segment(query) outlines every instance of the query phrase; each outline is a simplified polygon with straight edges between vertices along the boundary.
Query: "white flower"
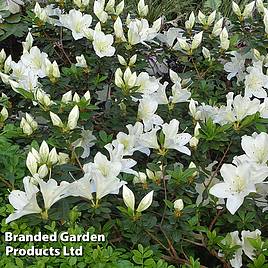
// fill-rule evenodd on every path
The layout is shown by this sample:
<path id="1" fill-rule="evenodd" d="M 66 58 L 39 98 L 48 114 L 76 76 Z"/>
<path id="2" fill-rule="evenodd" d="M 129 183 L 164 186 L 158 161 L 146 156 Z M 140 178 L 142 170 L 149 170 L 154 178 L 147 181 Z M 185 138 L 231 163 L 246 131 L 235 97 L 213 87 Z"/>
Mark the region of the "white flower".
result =
<path id="1" fill-rule="evenodd" d="M 69 11 L 69 14 L 65 14 L 60 16 L 59 21 L 63 27 L 70 29 L 72 31 L 72 35 L 75 40 L 81 39 L 84 37 L 86 37 L 85 33 L 88 29 L 90 26 L 92 22 L 92 16 L 87 14 L 83 15 L 80 11 L 73 9 Z"/>
<path id="2" fill-rule="evenodd" d="M 92 200 L 93 198 L 92 194 L 93 192 L 93 185 L 91 180 L 92 178 L 88 175 L 90 174 L 85 174 L 82 178 L 78 180 L 71 183 L 70 186 L 68 190 L 68 194 L 71 196 L 79 196 L 84 198 L 88 200 Z"/>
<path id="3" fill-rule="evenodd" d="M 169 149 L 174 149 L 185 154 L 190 155 L 191 151 L 185 146 L 190 140 L 191 139 L 191 135 L 187 133 L 182 133 L 178 134 L 179 125 L 179 121 L 175 119 L 172 119 L 169 124 L 166 123 L 162 125 L 162 130 L 165 136 L 164 147 L 164 148 Z"/>
<path id="4" fill-rule="evenodd" d="M 228 53 L 230 54 L 234 57 L 231 57 L 231 62 L 227 62 L 224 66 L 224 70 L 229 73 L 227 77 L 228 80 L 232 80 L 230 79 L 236 76 L 237 76 L 238 80 L 238 81 L 242 81 L 244 77 L 243 71 L 244 73 L 245 69 L 245 57 L 244 57 L 239 53 L 235 51 Z"/>
<path id="5" fill-rule="evenodd" d="M 179 211 L 183 210 L 184 206 L 183 200 L 182 199 L 178 199 L 174 201 L 174 208 L 175 210 L 179 210 Z"/>
<path id="6" fill-rule="evenodd" d="M 38 205 L 36 198 L 36 193 L 39 191 L 37 187 L 30 182 L 31 178 L 26 176 L 23 180 L 23 181 L 25 192 L 18 190 L 13 190 L 8 196 L 10 204 L 15 208 L 15 212 L 9 215 L 7 219 L 6 218 L 6 223 L 8 223 L 17 219 L 25 215 L 39 213 L 41 213 L 41 209 Z"/>
<path id="7" fill-rule="evenodd" d="M 94 146 L 96 138 L 91 130 L 82 130 L 81 134 L 81 138 L 80 138 L 73 143 L 73 146 L 76 147 L 82 147 L 84 150 L 82 156 L 81 154 L 81 158 L 85 158 L 89 156 L 90 154 L 90 149 L 93 145 Z"/>
<path id="8" fill-rule="evenodd" d="M 40 191 L 42 194 L 44 202 L 44 206 L 46 210 L 47 210 L 52 207 L 53 203 L 54 204 L 61 199 L 65 198 L 65 197 L 69 196 L 68 189 L 70 185 L 68 182 L 62 181 L 59 186 L 57 182 L 53 179 L 50 179 L 46 182 L 39 178 L 38 183 L 40 187 Z"/>
<path id="9" fill-rule="evenodd" d="M 160 149 L 160 147 L 158 143 L 157 136 L 157 132 L 160 128 L 157 126 L 156 126 L 149 131 L 145 133 L 140 135 L 140 144 L 145 147 L 155 149 Z"/>
<path id="10" fill-rule="evenodd" d="M 162 125 L 163 123 L 163 121 L 160 116 L 156 115 L 155 113 L 158 107 L 158 103 L 148 97 L 146 97 L 141 100 L 138 107 L 138 119 L 142 120 L 144 124 L 144 130 L 147 131 L 151 129 L 152 129 L 153 125 Z"/>
<path id="11" fill-rule="evenodd" d="M 211 188 L 209 192 L 213 195 L 219 198 L 227 198 L 226 206 L 232 215 L 236 212 L 243 203 L 244 199 L 247 195 L 252 192 L 256 192 L 255 184 L 262 182 L 266 178 L 266 174 L 262 174 L 257 177 L 254 176 L 254 172 L 252 170 L 252 165 L 249 163 L 242 163 L 237 167 L 231 164 L 223 164 L 220 171 L 224 181 L 215 185 Z"/>
<path id="12" fill-rule="evenodd" d="M 226 240 L 229 241 L 231 247 L 232 246 L 239 246 L 241 247 L 242 242 L 241 241 L 239 237 L 239 235 L 238 231 L 234 231 L 234 232 L 229 233 L 223 241 L 220 241 L 224 244 L 226 244 Z M 242 265 L 242 249 L 243 248 L 239 248 L 235 253 L 233 258 L 230 261 L 231 266 L 234 268 L 240 268 Z M 219 253 L 219 255 L 223 255 L 221 254 Z"/>
<path id="13" fill-rule="evenodd" d="M 263 132 L 259 134 L 256 133 L 256 132 L 251 135 L 253 136 L 243 136 L 242 139 L 241 144 L 242 148 L 246 154 L 250 159 L 250 160 L 254 161 L 259 164 L 265 164 L 268 160 L 268 149 L 267 151 L 268 145 L 268 134 Z"/>
<path id="14" fill-rule="evenodd" d="M 30 67 L 31 71 L 33 71 L 41 78 L 45 77 L 46 75 L 46 60 L 48 57 L 49 56 L 45 53 L 40 51 L 41 50 L 37 47 L 35 46 L 31 48 L 29 52 L 27 51 L 21 56 L 21 60 L 24 65 Z"/>
<path id="15" fill-rule="evenodd" d="M 76 56 L 76 58 L 77 64 L 76 62 L 75 66 L 83 68 L 87 68 L 88 67 L 87 64 L 86 60 L 83 54 L 79 55 L 81 56 Z"/>
<path id="16" fill-rule="evenodd" d="M 222 31 L 223 19 L 225 18 L 222 18 L 218 20 L 214 25 L 212 32 L 212 36 L 219 36 Z"/>
<path id="17" fill-rule="evenodd" d="M 255 251 L 254 247 L 253 247 L 248 239 L 249 238 L 253 239 L 257 239 L 261 234 L 261 231 L 257 229 L 256 230 L 251 232 L 252 231 L 247 231 L 243 230 L 241 233 L 242 241 L 242 248 L 245 254 L 252 260 L 254 260 L 255 254 L 254 250 Z"/>
<path id="18" fill-rule="evenodd" d="M 251 97 L 252 95 L 258 98 L 265 98 L 267 97 L 267 93 L 265 89 L 264 88 L 268 89 L 268 76 L 264 74 L 263 73 L 262 68 L 262 64 L 263 63 L 259 62 L 253 65 L 256 65 L 252 67 L 248 67 L 247 70 L 249 74 L 245 76 L 245 96 Z"/>
<path id="19" fill-rule="evenodd" d="M 115 49 L 112 45 L 114 40 L 113 41 L 113 37 L 111 34 L 105 35 L 103 32 L 99 31 L 94 31 L 93 38 L 93 47 L 97 55 L 101 58 L 107 56 L 105 57 L 110 57 L 114 55 L 115 51 Z"/>

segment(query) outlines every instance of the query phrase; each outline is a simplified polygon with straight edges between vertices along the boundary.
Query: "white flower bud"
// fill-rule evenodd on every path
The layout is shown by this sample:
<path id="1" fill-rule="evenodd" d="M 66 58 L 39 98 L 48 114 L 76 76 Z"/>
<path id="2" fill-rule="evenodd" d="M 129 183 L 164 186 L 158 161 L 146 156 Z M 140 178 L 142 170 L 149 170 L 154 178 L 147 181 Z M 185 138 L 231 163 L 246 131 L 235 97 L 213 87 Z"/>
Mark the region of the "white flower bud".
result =
<path id="1" fill-rule="evenodd" d="M 79 103 L 80 101 L 81 100 L 79 95 L 75 92 L 73 98 L 73 102 Z"/>
<path id="2" fill-rule="evenodd" d="M 206 22 L 206 17 L 199 9 L 198 15 L 198 19 L 199 21 L 202 25 L 206 25 L 207 21 Z"/>
<path id="3" fill-rule="evenodd" d="M 4 64 L 4 73 L 9 73 L 9 71 L 13 68 L 11 66 L 12 58 L 10 54 L 6 60 Z"/>
<path id="4" fill-rule="evenodd" d="M 5 122 L 8 117 L 8 111 L 4 106 L 1 110 L 0 115 L 0 121 L 4 122 L 4 120 Z"/>
<path id="5" fill-rule="evenodd" d="M 59 116 L 54 113 L 50 111 L 50 117 L 52 121 L 53 126 L 56 126 L 62 128 L 64 125 L 62 121 Z"/>
<path id="6" fill-rule="evenodd" d="M 39 147 L 39 151 L 40 159 L 41 163 L 47 163 L 49 155 L 49 147 L 47 143 L 45 142 L 47 141 L 43 141 L 41 144 L 40 149 Z"/>
<path id="7" fill-rule="evenodd" d="M 124 0 L 122 1 L 116 6 L 116 10 L 115 14 L 118 16 L 123 12 L 124 8 Z"/>
<path id="8" fill-rule="evenodd" d="M 196 34 L 195 35 L 193 39 L 191 49 L 193 50 L 197 48 L 198 48 L 198 47 L 200 44 L 202 40 L 203 32 L 202 30 L 200 33 Z"/>
<path id="9" fill-rule="evenodd" d="M 117 87 L 122 88 L 124 87 L 124 82 L 122 78 L 123 76 L 122 70 L 119 68 L 118 68 L 115 73 L 115 83 Z"/>
<path id="10" fill-rule="evenodd" d="M 235 14 L 240 17 L 242 15 L 241 12 L 241 11 L 238 5 L 233 1 L 232 4 L 232 9 Z"/>
<path id="11" fill-rule="evenodd" d="M 127 62 L 126 61 L 121 55 L 117 55 L 118 60 L 121 65 L 126 66 L 127 66 Z"/>
<path id="12" fill-rule="evenodd" d="M 185 39 L 179 38 L 178 37 L 178 42 L 181 49 L 186 51 L 190 51 L 190 49 L 191 49 L 189 45 L 186 41 Z"/>
<path id="13" fill-rule="evenodd" d="M 211 26 L 215 19 L 216 15 L 216 10 L 214 11 L 208 16 L 207 23 L 208 26 Z"/>
<path id="14" fill-rule="evenodd" d="M 3 48 L 0 52 L 0 64 L 3 64 L 6 58 L 6 54 L 4 49 Z"/>
<path id="15" fill-rule="evenodd" d="M 59 153 L 58 156 L 58 165 L 60 165 L 65 164 L 69 162 L 69 158 L 68 154 L 64 153 Z"/>
<path id="16" fill-rule="evenodd" d="M 192 11 L 189 17 L 189 18 L 185 23 L 185 28 L 189 31 L 190 29 L 191 31 L 193 27 L 195 22 L 195 16 L 193 11 Z"/>
<path id="17" fill-rule="evenodd" d="M 109 13 L 114 13 L 115 11 L 114 6 L 115 8 L 115 0 L 109 0 L 107 4 L 106 3 L 105 11 Z"/>
<path id="18" fill-rule="evenodd" d="M 86 92 L 83 96 L 85 100 L 89 102 L 91 98 L 90 92 L 88 91 L 86 91 Z"/>
<path id="19" fill-rule="evenodd" d="M 53 165 L 57 163 L 58 161 L 58 156 L 57 152 L 55 148 L 53 148 L 50 152 L 48 158 L 48 164 Z"/>
<path id="20" fill-rule="evenodd" d="M 68 117 L 67 128 L 68 126 L 69 130 L 74 130 L 72 129 L 76 128 L 79 117 L 79 109 L 77 105 L 75 105 L 71 111 Z"/>
<path id="21" fill-rule="evenodd" d="M 148 13 L 148 5 L 145 5 L 145 4 L 144 0 L 140 0 L 138 4 L 138 13 L 140 17 L 146 17 Z"/>
<path id="22" fill-rule="evenodd" d="M 133 178 L 133 182 L 134 184 L 137 183 L 144 183 L 142 184 L 146 183 L 147 178 L 146 174 L 142 172 L 138 172 L 138 175 Z"/>
<path id="23" fill-rule="evenodd" d="M 209 59 L 209 61 L 211 57 L 210 52 L 206 47 L 202 47 L 202 53 L 205 59 Z"/>
<path id="24" fill-rule="evenodd" d="M 43 164 L 43 165 L 39 167 L 38 172 L 39 177 L 42 179 L 46 177 L 48 173 L 48 169 L 46 164 Z"/>
<path id="25" fill-rule="evenodd" d="M 224 27 L 220 35 L 220 45 L 221 49 L 226 50 L 229 48 L 230 41 L 229 41 L 228 37 L 228 33 L 226 28 Z"/>
<path id="26" fill-rule="evenodd" d="M 253 9 L 255 5 L 255 1 L 252 1 L 252 2 L 246 5 L 242 15 L 243 15 L 244 18 L 247 18 L 252 16 Z"/>
<path id="27" fill-rule="evenodd" d="M 123 185 L 123 191 L 122 196 L 123 194 L 123 200 L 126 206 L 132 210 L 133 212 L 135 209 L 135 197 L 132 191 L 125 185 Z"/>
<path id="28" fill-rule="evenodd" d="M 174 203 L 174 209 L 179 211 L 183 210 L 184 206 L 183 200 L 181 199 L 177 199 Z"/>
<path id="29" fill-rule="evenodd" d="M 263 13 L 264 11 L 264 7 L 263 0 L 256 0 L 256 6 L 259 13 Z"/>
<path id="30" fill-rule="evenodd" d="M 130 66 L 130 67 L 134 65 L 136 62 L 137 58 L 137 54 L 136 54 L 132 56 L 129 61 L 128 66 Z"/>
<path id="31" fill-rule="evenodd" d="M 76 62 L 75 66 L 85 68 L 89 67 L 87 65 L 87 64 L 86 60 L 83 54 L 79 56 L 76 56 L 76 58 L 77 64 Z"/>
<path id="32" fill-rule="evenodd" d="M 66 104 L 72 101 L 72 91 L 71 90 L 62 95 L 62 97 L 61 101 Z"/>
<path id="33" fill-rule="evenodd" d="M 26 165 L 31 174 L 33 175 L 37 173 L 37 163 L 36 159 L 32 153 L 30 151 L 27 156 L 26 163 Z"/>
<path id="34" fill-rule="evenodd" d="M 130 88 L 134 87 L 136 83 L 137 78 L 136 73 L 137 72 L 131 73 L 131 71 L 129 67 L 127 67 L 126 71 L 124 73 L 124 77 L 125 85 L 126 85 Z"/>
<path id="35" fill-rule="evenodd" d="M 141 212 L 149 208 L 152 203 L 153 199 L 153 193 L 154 191 L 153 190 L 147 194 L 140 202 L 137 209 L 137 212 Z"/>
<path id="36" fill-rule="evenodd" d="M 219 36 L 222 30 L 223 23 L 223 19 L 225 18 L 222 18 L 220 19 L 215 23 L 212 31 L 212 35 L 216 37 L 217 36 Z"/>

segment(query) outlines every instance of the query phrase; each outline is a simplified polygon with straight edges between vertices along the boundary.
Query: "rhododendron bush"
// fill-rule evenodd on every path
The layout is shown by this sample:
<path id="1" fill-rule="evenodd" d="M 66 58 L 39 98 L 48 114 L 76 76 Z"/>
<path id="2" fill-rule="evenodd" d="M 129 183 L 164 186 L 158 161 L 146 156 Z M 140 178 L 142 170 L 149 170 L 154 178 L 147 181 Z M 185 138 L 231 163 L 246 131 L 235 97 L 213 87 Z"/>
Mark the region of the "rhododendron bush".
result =
<path id="1" fill-rule="evenodd" d="M 46 3 L 30 3 L 7 0 L 1 6 L 0 28 L 5 32 L 12 17 L 17 14 L 27 26 L 27 32 L 18 37 L 16 53 L 3 48 L 0 53 L 0 175 L 1 231 L 22 234 L 65 232 L 72 234 L 105 234 L 105 242 L 67 242 L 68 246 L 83 246 L 83 256 L 22 256 L 5 254 L 6 242 L 2 236 L 0 267 L 193 267 L 268 267 L 267 217 L 268 203 L 268 95 L 268 6 L 260 0 L 253 1 L 242 7 L 233 2 L 231 18 L 225 18 L 216 10 L 193 11 L 185 20 L 168 22 L 163 16 L 152 22 L 146 19 L 150 7 L 144 0 L 140 0 L 135 10 L 128 8 L 123 1 L 108 0 L 50 1 Z M 39 248 L 62 248 L 66 243 L 58 241 L 47 243 L 34 243 Z M 11 243 L 15 247 L 27 249 L 34 244 L 20 241 Z"/>

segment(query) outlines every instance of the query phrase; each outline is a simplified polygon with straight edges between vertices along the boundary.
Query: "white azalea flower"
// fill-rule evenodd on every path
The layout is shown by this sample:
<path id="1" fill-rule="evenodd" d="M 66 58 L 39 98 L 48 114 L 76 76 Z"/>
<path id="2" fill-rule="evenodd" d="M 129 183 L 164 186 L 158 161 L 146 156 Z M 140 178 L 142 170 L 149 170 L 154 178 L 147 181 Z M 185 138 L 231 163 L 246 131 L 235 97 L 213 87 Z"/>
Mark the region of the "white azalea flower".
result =
<path id="1" fill-rule="evenodd" d="M 154 100 L 153 100 L 148 97 L 141 99 L 138 108 L 138 119 L 142 120 L 144 124 L 144 130 L 147 131 L 151 129 L 152 129 L 153 125 L 162 125 L 163 123 L 163 119 L 162 121 L 161 117 L 154 113 L 156 112 L 158 107 L 158 103 Z"/>
<path id="2" fill-rule="evenodd" d="M 58 185 L 57 181 L 53 180 L 55 179 L 50 179 L 46 182 L 41 179 L 37 181 L 40 187 L 40 191 L 42 194 L 44 202 L 45 209 L 47 210 L 53 206 L 53 204 L 54 204 L 61 199 L 65 198 L 65 197 L 69 196 L 69 192 L 68 192 L 70 184 L 67 182 L 63 181 Z"/>
<path id="3" fill-rule="evenodd" d="M 258 135 L 256 132 L 251 135 L 253 136 L 243 136 L 242 139 L 241 144 L 242 148 L 248 157 L 253 161 L 254 161 L 259 164 L 265 164 L 268 160 L 268 149 L 267 151 L 268 145 L 268 134 L 263 132 L 259 134 Z"/>
<path id="4" fill-rule="evenodd" d="M 264 74 L 263 75 L 262 64 L 263 63 L 259 62 L 255 63 L 253 67 L 248 67 L 247 70 L 249 74 L 245 76 L 245 96 L 251 97 L 252 95 L 258 98 L 265 98 L 267 97 L 267 93 L 265 89 L 268 89 L 268 76 Z"/>
<path id="5" fill-rule="evenodd" d="M 115 51 L 115 49 L 112 45 L 114 40 L 112 35 L 110 34 L 106 35 L 101 31 L 96 31 L 95 29 L 93 36 L 93 47 L 97 55 L 101 58 L 107 56 L 105 57 L 110 57 L 114 55 Z"/>
<path id="6" fill-rule="evenodd" d="M 231 60 L 231 62 L 227 62 L 224 66 L 224 70 L 228 73 L 227 79 L 230 80 L 234 77 L 237 76 L 238 81 L 242 81 L 244 79 L 245 63 L 245 57 L 239 53 L 235 51 L 231 51 L 233 52 L 228 53 L 232 55 Z"/>
<path id="7" fill-rule="evenodd" d="M 82 130 L 81 134 L 81 138 L 80 138 L 73 143 L 73 146 L 76 147 L 82 147 L 84 150 L 82 156 L 81 154 L 81 158 L 87 158 L 90 154 L 90 149 L 93 145 L 94 146 L 96 138 L 92 133 L 94 133 L 90 130 Z"/>
<path id="8" fill-rule="evenodd" d="M 88 29 L 90 26 L 92 22 L 92 16 L 87 14 L 83 15 L 80 11 L 73 9 L 69 11 L 69 14 L 65 14 L 60 16 L 59 21 L 63 27 L 67 28 L 72 31 L 72 35 L 75 40 L 78 40 L 84 38 L 82 37 L 86 37 L 85 33 Z"/>
<path id="9" fill-rule="evenodd" d="M 209 192 L 213 195 L 219 198 L 227 198 L 226 206 L 232 215 L 237 211 L 242 204 L 243 204 L 244 198 L 252 192 L 256 192 L 255 184 L 264 181 L 267 176 L 264 172 L 257 177 L 253 176 L 255 175 L 252 169 L 252 164 L 245 162 L 247 163 L 241 163 L 241 165 L 235 166 L 231 164 L 223 164 L 220 171 L 222 177 L 223 177 L 224 181 L 215 185 L 211 188 Z"/>
<path id="10" fill-rule="evenodd" d="M 169 149 L 174 149 L 185 154 L 190 155 L 191 155 L 191 151 L 185 146 L 190 140 L 191 139 L 191 135 L 187 133 L 182 133 L 178 134 L 179 125 L 179 121 L 175 119 L 172 119 L 169 124 L 166 123 L 162 125 L 162 130 L 165 136 L 164 147 L 164 148 Z"/>
<path id="11" fill-rule="evenodd" d="M 242 248 L 245 254 L 252 260 L 254 260 L 255 254 L 254 250 L 255 251 L 254 247 L 253 247 L 248 239 L 249 238 L 256 239 L 261 235 L 261 231 L 257 229 L 254 231 L 248 231 L 244 230 L 241 232 L 242 242 Z"/>
<path id="12" fill-rule="evenodd" d="M 30 182 L 31 178 L 26 176 L 23 180 L 23 181 L 25 192 L 18 190 L 13 190 L 9 195 L 9 201 L 11 205 L 15 208 L 15 212 L 14 212 L 7 217 L 6 222 L 7 223 L 8 223 L 17 219 L 25 215 L 31 214 L 40 213 L 42 212 L 41 208 L 38 205 L 36 198 L 36 193 L 39 191 L 37 187 Z"/>

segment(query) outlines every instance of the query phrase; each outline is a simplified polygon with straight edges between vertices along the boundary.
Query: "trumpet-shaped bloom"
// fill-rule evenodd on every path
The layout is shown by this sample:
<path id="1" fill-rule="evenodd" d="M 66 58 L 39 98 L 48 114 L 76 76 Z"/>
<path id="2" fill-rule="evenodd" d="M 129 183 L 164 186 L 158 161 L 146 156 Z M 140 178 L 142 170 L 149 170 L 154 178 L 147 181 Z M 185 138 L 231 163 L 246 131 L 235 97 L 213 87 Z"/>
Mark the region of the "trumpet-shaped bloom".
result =
<path id="1" fill-rule="evenodd" d="M 256 192 L 255 184 L 264 181 L 267 176 L 267 171 L 265 172 L 260 171 L 257 173 L 252 169 L 252 165 L 249 163 L 245 162 L 240 164 L 242 165 L 235 166 L 231 164 L 223 164 L 223 165 L 220 171 L 222 177 L 223 177 L 224 181 L 215 185 L 211 188 L 209 192 L 213 195 L 219 198 L 227 198 L 226 206 L 232 215 L 237 211 L 242 204 L 243 204 L 244 198 L 252 192 Z"/>
<path id="2" fill-rule="evenodd" d="M 164 148 L 169 149 L 174 149 L 178 151 L 186 154 L 189 155 L 191 154 L 190 150 L 185 146 L 190 140 L 191 139 L 191 135 L 187 133 L 184 133 L 178 134 L 179 125 L 179 121 L 175 119 L 172 119 L 169 124 L 166 123 L 162 125 L 162 130 L 165 136 L 164 147 Z"/>
<path id="3" fill-rule="evenodd" d="M 7 219 L 6 218 L 6 223 L 8 223 L 17 219 L 25 215 L 39 213 L 42 211 L 37 202 L 36 197 L 37 192 L 39 191 L 37 186 L 33 185 L 30 180 L 32 179 L 29 177 L 24 177 L 23 181 L 25 192 L 18 190 L 13 190 L 9 195 L 9 201 L 11 205 L 15 208 L 15 212 L 9 215 Z"/>
<path id="4" fill-rule="evenodd" d="M 253 132 L 252 136 L 243 136 L 242 139 L 241 144 L 242 148 L 248 157 L 251 161 L 254 161 L 259 164 L 265 164 L 268 160 L 268 149 L 267 151 L 268 145 L 268 134 L 263 132 L 259 134 Z"/>
<path id="5" fill-rule="evenodd" d="M 60 16 L 59 21 L 63 27 L 67 28 L 72 31 L 72 35 L 75 40 L 77 40 L 81 39 L 86 36 L 84 31 L 87 31 L 90 26 L 92 22 L 92 16 L 87 14 L 83 15 L 80 11 L 73 9 L 69 11 L 69 14 L 65 14 Z"/>
<path id="6" fill-rule="evenodd" d="M 65 198 L 65 197 L 69 196 L 69 188 L 70 184 L 67 182 L 63 181 L 58 185 L 57 181 L 53 180 L 55 179 L 50 179 L 46 182 L 41 179 L 37 181 L 40 187 L 40 191 L 42 194 L 44 202 L 45 209 L 47 210 L 52 207 L 53 203 L 54 204 L 61 199 Z"/>
<path id="7" fill-rule="evenodd" d="M 109 57 L 113 56 L 115 52 L 115 48 L 112 45 L 114 40 L 112 35 L 110 34 L 106 35 L 101 31 L 94 31 L 93 38 L 93 47 L 96 53 L 100 58 L 105 57 Z"/>

